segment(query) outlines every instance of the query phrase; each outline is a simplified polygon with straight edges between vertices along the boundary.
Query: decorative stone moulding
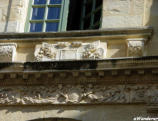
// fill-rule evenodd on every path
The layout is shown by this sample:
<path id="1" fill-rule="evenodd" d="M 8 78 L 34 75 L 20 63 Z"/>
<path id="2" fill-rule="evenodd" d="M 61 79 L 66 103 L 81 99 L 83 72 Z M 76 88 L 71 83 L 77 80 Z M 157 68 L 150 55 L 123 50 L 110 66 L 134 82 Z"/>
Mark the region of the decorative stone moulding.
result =
<path id="1" fill-rule="evenodd" d="M 148 103 L 147 108 L 146 111 L 147 109 L 147 114 L 152 117 L 157 117 L 158 113 L 158 102 L 155 104 L 149 104 Z"/>
<path id="2" fill-rule="evenodd" d="M 146 39 L 142 38 L 134 38 L 132 39 L 127 39 L 127 45 L 128 47 L 127 52 L 127 56 L 131 56 L 134 57 L 139 56 L 143 56 L 144 48 Z"/>
<path id="3" fill-rule="evenodd" d="M 0 105 L 35 105 L 54 104 L 52 105 L 61 104 L 103 104 L 103 103 L 107 104 L 111 103 L 118 104 L 149 103 L 154 103 L 158 102 L 158 85 L 106 85 L 96 85 L 88 84 L 87 86 L 83 85 L 64 85 L 58 84 L 60 85 L 48 86 L 24 86 L 8 87 L 4 87 L 0 88 Z"/>
<path id="4" fill-rule="evenodd" d="M 37 45 L 35 49 L 35 60 L 38 61 L 43 61 L 60 60 L 64 60 L 69 59 L 73 60 L 88 59 L 102 59 L 106 58 L 107 44 L 102 45 L 101 43 L 100 45 L 100 40 L 98 40 L 98 41 L 90 43 L 74 42 L 59 42 L 55 44 L 42 43 L 42 45 Z"/>
<path id="5" fill-rule="evenodd" d="M 0 43 L 0 62 L 10 62 L 14 61 L 15 58 L 17 45 L 14 43 Z"/>

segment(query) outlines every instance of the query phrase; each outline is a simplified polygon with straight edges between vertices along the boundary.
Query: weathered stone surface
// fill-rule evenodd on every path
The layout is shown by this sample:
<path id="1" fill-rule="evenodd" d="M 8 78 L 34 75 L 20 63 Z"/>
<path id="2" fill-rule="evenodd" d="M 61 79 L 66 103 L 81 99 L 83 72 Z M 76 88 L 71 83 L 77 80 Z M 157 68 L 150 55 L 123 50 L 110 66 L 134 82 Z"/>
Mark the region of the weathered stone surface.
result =
<path id="1" fill-rule="evenodd" d="M 145 0 L 133 0 L 133 14 L 136 15 L 143 15 L 144 13 Z M 148 1 L 149 0 L 147 0 L 147 1 Z"/>
<path id="2" fill-rule="evenodd" d="M 35 60 L 40 61 L 60 60 L 71 59 L 76 59 L 74 60 L 81 59 L 102 59 L 106 57 L 107 45 L 105 46 L 101 45 L 99 40 L 95 42 L 90 43 L 72 42 L 73 43 L 67 42 L 59 42 L 55 44 L 52 44 L 44 43 L 41 45 L 37 45 L 35 51 Z"/>
<path id="3" fill-rule="evenodd" d="M 129 16 L 131 15 L 123 16 L 118 15 L 114 16 L 113 15 L 109 16 L 103 17 L 103 22 L 102 27 L 105 28 L 116 28 L 131 27 L 138 27 L 142 26 L 143 17 L 142 15 L 138 15 L 132 16 L 134 15 Z"/>
<path id="4" fill-rule="evenodd" d="M 76 86 L 70 85 L 63 85 L 65 86 L 60 85 L 56 86 L 57 85 L 51 86 L 33 86 L 27 87 L 23 86 L 11 87 L 1 87 L 0 90 L 0 105 L 28 105 L 49 104 L 90 104 L 111 103 L 121 104 L 134 103 L 157 103 L 158 101 L 158 85 L 114 85 L 110 86 L 100 85 L 90 85 L 92 84 L 86 86 L 82 85 L 74 85 Z"/>
<path id="5" fill-rule="evenodd" d="M 14 43 L 0 43 L 0 62 L 10 62 L 14 61 L 14 60 L 16 53 L 16 49 L 17 45 Z"/>
<path id="6" fill-rule="evenodd" d="M 128 39 L 127 42 L 128 49 L 127 52 L 128 56 L 143 56 L 144 49 L 144 45 L 145 41 L 142 40 L 144 39 L 140 39 L 134 38 L 136 39 Z"/>
<path id="7" fill-rule="evenodd" d="M 104 5 L 103 12 L 104 10 L 104 15 L 128 15 L 130 11 L 131 3 L 131 1 L 129 0 L 104 0 Z"/>
<path id="8" fill-rule="evenodd" d="M 145 0 L 104 0 L 103 3 L 103 19 L 102 28 L 113 28 L 130 27 L 134 27 L 143 26 L 144 17 L 144 13 L 145 9 L 144 10 Z"/>
<path id="9" fill-rule="evenodd" d="M 24 32 L 24 27 L 25 27 L 24 25 L 26 24 L 24 24 L 26 20 L 28 4 L 29 0 L 12 0 L 14 1 L 6 0 L 1 0 L 0 3 L 0 11 L 2 11 L 0 15 L 1 15 L 0 17 L 0 21 L 1 25 L 3 24 L 5 24 L 1 27 L 0 32 Z"/>

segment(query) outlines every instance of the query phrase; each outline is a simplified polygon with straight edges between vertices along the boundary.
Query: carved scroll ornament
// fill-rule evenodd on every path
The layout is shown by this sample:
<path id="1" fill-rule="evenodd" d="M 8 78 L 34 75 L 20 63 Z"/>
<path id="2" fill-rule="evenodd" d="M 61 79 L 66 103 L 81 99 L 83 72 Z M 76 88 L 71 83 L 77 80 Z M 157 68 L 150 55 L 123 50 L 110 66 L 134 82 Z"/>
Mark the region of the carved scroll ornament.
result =
<path id="1" fill-rule="evenodd" d="M 117 103 L 124 103 L 122 104 L 131 103 L 150 103 L 148 102 L 157 103 L 158 101 L 158 85 L 146 85 L 128 86 L 122 85 L 112 86 L 108 86 L 94 85 L 96 86 L 90 85 L 87 86 L 83 85 L 79 85 L 73 86 L 67 85 L 61 86 L 63 85 L 58 85 L 53 86 L 41 86 L 33 87 L 35 86 L 29 87 L 20 86 L 16 87 L 4 87 L 0 88 L 0 105 L 18 105 L 18 104 L 23 105 L 27 105 L 48 104 L 88 104 Z"/>

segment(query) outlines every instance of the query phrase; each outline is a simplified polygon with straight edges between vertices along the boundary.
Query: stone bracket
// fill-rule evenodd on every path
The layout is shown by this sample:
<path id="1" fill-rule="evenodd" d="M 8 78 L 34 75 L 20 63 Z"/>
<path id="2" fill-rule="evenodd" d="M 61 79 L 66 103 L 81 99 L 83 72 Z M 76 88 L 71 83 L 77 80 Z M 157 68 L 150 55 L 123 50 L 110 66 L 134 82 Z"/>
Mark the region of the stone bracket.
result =
<path id="1" fill-rule="evenodd" d="M 17 44 L 15 43 L 0 43 L 0 62 L 10 62 L 14 61 L 16 53 Z"/>
<path id="2" fill-rule="evenodd" d="M 143 51 L 144 53 L 144 47 L 147 40 L 148 39 L 142 38 L 133 38 L 131 39 L 127 39 L 127 48 L 128 46 L 127 51 L 127 56 L 136 57 L 138 57 L 139 55 L 139 57 L 144 55 Z"/>

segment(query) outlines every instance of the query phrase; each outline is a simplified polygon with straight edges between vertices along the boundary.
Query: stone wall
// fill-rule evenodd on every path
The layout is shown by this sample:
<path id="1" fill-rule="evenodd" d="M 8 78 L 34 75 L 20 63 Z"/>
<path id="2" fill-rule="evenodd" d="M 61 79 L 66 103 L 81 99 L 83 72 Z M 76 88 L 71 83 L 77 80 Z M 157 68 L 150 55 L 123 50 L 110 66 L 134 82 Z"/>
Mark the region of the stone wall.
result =
<path id="1" fill-rule="evenodd" d="M 145 0 L 104 0 L 103 5 L 103 19 L 102 28 L 109 28 L 132 27 L 138 27 L 143 26 L 144 14 L 144 8 Z"/>
<path id="2" fill-rule="evenodd" d="M 10 107 L 1 107 L 0 112 L 0 120 L 3 121 L 26 121 L 34 119 L 47 118 L 49 117 L 54 118 L 52 117 L 58 118 L 56 117 L 63 118 L 70 118 L 79 120 L 84 121 L 133 121 L 133 118 L 136 117 L 142 116 L 146 117 L 149 116 L 146 112 L 146 107 L 142 105 L 99 105 L 101 106 L 94 105 L 90 105 L 88 106 L 31 106 L 23 107 L 19 106 L 15 107 L 16 106 Z"/>
<path id="3" fill-rule="evenodd" d="M 158 42 L 158 38 L 157 40 L 158 36 L 158 21 L 157 23 L 158 19 L 158 14 L 157 10 L 158 12 L 158 6 L 157 8 L 158 4 L 158 0 L 146 0 L 145 9 L 145 18 L 144 25 L 151 26 L 154 28 L 154 34 L 152 40 L 153 41 L 149 44 L 148 49 L 147 51 L 148 55 L 158 55 L 158 46 L 157 48 Z"/>
<path id="4" fill-rule="evenodd" d="M 149 19 L 151 4 L 152 6 L 152 0 L 103 0 L 103 19 L 102 28 L 109 28 L 128 27 L 137 27 L 145 25 Z M 0 18 L 0 22 L 2 27 L 0 30 L 0 32 L 24 32 L 25 20 L 26 20 L 28 4 L 29 0 L 1 0 L 0 3 L 0 11 L 1 15 Z"/>
<path id="5" fill-rule="evenodd" d="M 0 32 L 24 32 L 25 19 L 26 19 L 28 3 L 29 0 L 1 0 L 0 3 L 0 21 L 1 27 Z"/>

